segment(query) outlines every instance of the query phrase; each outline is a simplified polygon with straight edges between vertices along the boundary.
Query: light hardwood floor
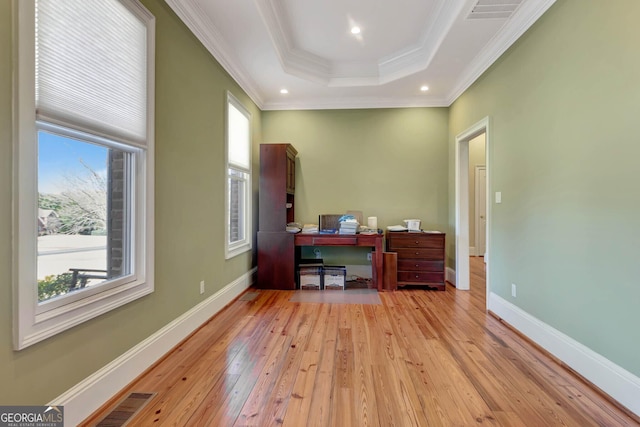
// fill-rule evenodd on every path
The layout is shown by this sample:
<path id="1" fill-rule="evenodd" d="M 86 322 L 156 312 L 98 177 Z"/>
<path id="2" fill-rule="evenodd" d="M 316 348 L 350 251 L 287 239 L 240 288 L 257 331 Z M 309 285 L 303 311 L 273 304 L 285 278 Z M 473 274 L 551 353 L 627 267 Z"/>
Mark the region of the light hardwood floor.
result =
<path id="1" fill-rule="evenodd" d="M 250 290 L 260 294 L 252 301 L 236 300 L 113 400 L 111 407 L 129 392 L 156 392 L 156 396 L 133 419 L 129 425 L 259 426 L 464 426 L 479 425 L 510 426 L 633 426 L 637 422 L 485 311 L 485 288 L 482 258 L 471 257 L 471 291 L 458 291 L 449 284 L 445 292 L 419 289 L 407 289 L 381 294 L 382 305 L 289 303 L 292 291 Z M 111 408 L 106 405 L 84 424 L 95 425 Z"/>

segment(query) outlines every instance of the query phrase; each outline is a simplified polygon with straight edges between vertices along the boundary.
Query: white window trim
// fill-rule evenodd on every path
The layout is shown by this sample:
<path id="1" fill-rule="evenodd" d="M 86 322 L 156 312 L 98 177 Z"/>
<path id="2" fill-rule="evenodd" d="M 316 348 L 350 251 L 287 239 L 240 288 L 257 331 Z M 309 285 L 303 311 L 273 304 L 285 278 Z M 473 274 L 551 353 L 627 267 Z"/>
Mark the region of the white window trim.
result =
<path id="1" fill-rule="evenodd" d="M 154 291 L 154 119 L 154 86 L 155 18 L 136 0 L 120 0 L 132 11 L 149 23 L 147 36 L 148 50 L 148 114 L 147 133 L 148 143 L 145 151 L 136 154 L 135 173 L 135 198 L 132 214 L 134 224 L 138 224 L 131 237 L 136 249 L 132 261 L 136 270 L 136 279 L 131 282 L 96 293 L 44 313 L 38 313 L 37 274 L 37 186 L 37 140 L 35 106 L 35 6 L 33 1 L 13 0 L 15 45 L 14 54 L 13 93 L 14 109 L 13 202 L 13 312 L 14 349 L 20 350 L 150 293 Z"/>
<path id="2" fill-rule="evenodd" d="M 229 170 L 230 166 L 228 157 L 229 149 L 228 114 L 229 104 L 231 104 L 247 117 L 249 122 L 249 165 L 252 164 L 252 149 L 251 114 L 241 103 L 237 98 L 227 91 L 225 106 L 225 258 L 229 259 L 252 249 L 253 232 L 252 209 L 252 169 L 250 165 L 248 170 L 235 166 L 232 167 L 237 170 L 243 171 L 249 175 L 246 181 L 245 201 L 246 211 L 244 216 L 245 222 L 245 236 L 244 240 L 230 243 L 230 233 L 229 226 L 230 222 L 229 177 Z"/>

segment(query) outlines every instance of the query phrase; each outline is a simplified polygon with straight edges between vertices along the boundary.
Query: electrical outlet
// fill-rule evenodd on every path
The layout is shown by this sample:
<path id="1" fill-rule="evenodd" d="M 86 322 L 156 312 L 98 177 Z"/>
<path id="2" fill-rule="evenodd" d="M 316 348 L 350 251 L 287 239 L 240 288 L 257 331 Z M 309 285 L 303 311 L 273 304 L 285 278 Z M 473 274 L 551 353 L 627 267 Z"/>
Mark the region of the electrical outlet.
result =
<path id="1" fill-rule="evenodd" d="M 200 294 L 204 294 L 205 290 L 205 281 L 201 281 L 200 284 Z"/>
<path id="2" fill-rule="evenodd" d="M 516 284 L 513 284 L 512 282 L 511 289 L 512 297 L 516 298 Z"/>
<path id="3" fill-rule="evenodd" d="M 368 253 L 367 254 L 367 260 L 370 261 L 372 260 L 372 253 L 370 252 Z"/>

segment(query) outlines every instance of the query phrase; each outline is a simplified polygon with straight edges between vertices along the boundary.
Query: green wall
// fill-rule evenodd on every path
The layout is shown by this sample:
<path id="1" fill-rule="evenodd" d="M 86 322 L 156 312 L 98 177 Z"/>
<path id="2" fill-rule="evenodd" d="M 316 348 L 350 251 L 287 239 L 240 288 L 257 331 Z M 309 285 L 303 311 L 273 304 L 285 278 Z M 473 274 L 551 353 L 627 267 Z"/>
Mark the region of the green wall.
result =
<path id="1" fill-rule="evenodd" d="M 12 153 L 11 122 L 11 0 L 0 0 L 0 385 L 0 404 L 43 404 L 70 388 L 232 281 L 249 271 L 253 264 L 252 253 L 243 254 L 226 262 L 224 258 L 224 106 L 228 89 L 252 112 L 255 142 L 261 140 L 260 111 L 165 4 L 158 0 L 142 0 L 157 19 L 156 75 L 155 286 L 154 293 L 19 352 L 12 350 L 11 257 L 11 205 Z M 200 280 L 207 282 L 205 295 L 198 294 Z M 258 151 L 254 152 L 254 161 L 258 161 Z"/>
<path id="2" fill-rule="evenodd" d="M 640 1 L 591 2 L 560 0 L 493 66 L 449 108 L 317 111 L 260 111 L 161 0 L 142 0 L 157 18 L 156 121 L 156 290 L 153 294 L 17 353 L 11 349 L 11 182 L 12 176 L 11 101 L 11 0 L 0 0 L 0 385 L 0 404 L 42 404 L 62 393 L 203 300 L 198 291 L 199 280 L 207 281 L 206 298 L 253 267 L 252 253 L 224 261 L 224 138 L 223 126 L 225 91 L 230 90 L 252 111 L 254 127 L 254 219 L 257 205 L 258 142 L 291 142 L 297 149 L 296 220 L 315 223 L 319 213 L 339 213 L 349 209 L 363 210 L 364 216 L 377 216 L 381 229 L 411 216 L 422 219 L 423 227 L 448 231 L 448 254 L 453 257 L 454 176 L 453 155 L 455 136 L 488 115 L 491 121 L 490 162 L 493 192 L 502 191 L 503 204 L 491 206 L 491 290 L 635 374 L 640 376 L 640 342 L 637 335 L 640 265 L 634 257 L 640 238 L 640 190 L 635 179 L 640 143 L 634 124 L 638 121 L 640 61 L 637 49 L 640 32 L 634 18 L 640 15 Z M 518 284 L 518 298 L 510 298 L 510 283 Z"/>
<path id="3" fill-rule="evenodd" d="M 295 204 L 295 220 L 302 223 L 318 223 L 319 214 L 339 214 L 351 210 L 362 210 L 364 219 L 377 215 L 379 228 L 401 223 L 404 218 L 420 218 L 424 229 L 446 230 L 448 222 L 447 166 L 448 108 L 410 108 L 406 109 L 276 111 L 263 111 L 263 137 L 265 142 L 289 142 L 298 150 Z M 358 260 L 351 257 L 354 251 L 322 248 L 323 258 L 330 263 L 353 264 L 366 264 L 366 256 L 360 254 Z"/>
<path id="4" fill-rule="evenodd" d="M 490 117 L 490 148 L 491 192 L 502 191 L 502 204 L 492 204 L 490 274 L 492 291 L 636 375 L 640 375 L 640 341 L 638 332 L 640 291 L 640 263 L 637 255 L 640 242 L 640 188 L 637 177 L 640 142 L 638 127 L 640 116 L 640 57 L 638 53 L 640 2 L 633 0 L 600 1 L 559 0 L 501 59 L 452 105 L 450 112 L 450 207 L 453 202 L 453 155 L 455 136 L 486 116 Z M 517 298 L 511 298 L 511 283 L 517 284 Z M 453 209 L 449 223 L 454 224 Z"/>

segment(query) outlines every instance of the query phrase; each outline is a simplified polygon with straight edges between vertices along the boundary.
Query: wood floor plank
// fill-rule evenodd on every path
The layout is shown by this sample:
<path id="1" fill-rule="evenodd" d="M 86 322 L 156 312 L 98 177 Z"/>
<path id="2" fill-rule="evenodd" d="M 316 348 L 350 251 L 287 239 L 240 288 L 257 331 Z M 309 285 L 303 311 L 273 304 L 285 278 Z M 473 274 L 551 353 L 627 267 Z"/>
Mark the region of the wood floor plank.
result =
<path id="1" fill-rule="evenodd" d="M 379 294 L 382 305 L 307 303 L 291 302 L 292 291 L 252 290 L 258 294 L 251 302 L 237 299 L 86 420 L 83 426 L 93 426 L 126 394 L 133 392 L 152 392 L 157 394 L 131 421 L 129 426 L 281 426 L 356 427 L 417 426 L 438 427 L 482 425 L 492 426 L 640 426 L 638 419 L 629 415 L 552 358 L 487 313 L 485 303 L 484 264 L 481 258 L 470 257 L 471 290 L 459 291 L 449 284 L 444 292 L 408 287 L 398 291 Z"/>
<path id="2" fill-rule="evenodd" d="M 317 352 L 305 351 L 302 358 L 287 408 L 283 422 L 283 427 L 295 427 L 306 424 L 309 418 L 309 414 L 313 399 L 312 397 L 321 353 Z"/>
<path id="3" fill-rule="evenodd" d="M 291 318 L 287 327 L 282 333 L 291 339 L 290 346 L 286 349 L 286 356 L 283 365 L 278 374 L 272 391 L 269 395 L 268 399 L 262 410 L 262 414 L 259 425 L 281 425 L 289 402 L 296 375 L 302 362 L 303 350 L 309 339 L 311 330 L 316 323 L 315 312 L 309 305 L 298 306 Z"/>
<path id="4" fill-rule="evenodd" d="M 246 322 L 242 321 L 237 323 L 213 345 L 201 353 L 197 363 L 185 365 L 178 365 L 185 367 L 177 372 L 182 375 L 179 380 L 161 383 L 165 386 L 157 390 L 159 399 L 155 399 L 141 411 L 136 418 L 142 423 L 150 425 L 155 422 L 162 422 L 170 417 L 178 419 L 185 415 L 173 414 L 174 411 L 185 411 L 189 413 L 210 388 L 214 387 L 224 374 L 230 343 L 235 337 L 234 332 L 241 329 Z M 236 347 L 235 352 L 240 351 Z"/>
<path id="5" fill-rule="evenodd" d="M 375 361 L 377 386 L 386 390 L 385 395 L 378 395 L 378 402 L 383 404 L 387 409 L 394 405 L 393 417 L 389 421 L 398 425 L 422 425 L 426 419 L 419 396 L 412 385 L 412 381 L 406 366 L 405 352 L 400 341 L 402 334 L 398 332 L 391 314 L 391 308 L 382 306 L 379 310 L 386 314 L 376 317 L 378 327 L 373 330 L 379 331 L 383 334 L 387 352 Z"/>
<path id="6" fill-rule="evenodd" d="M 309 426 L 330 426 L 333 414 L 331 413 L 332 401 L 335 397 L 333 393 L 334 372 L 338 327 L 338 304 L 334 304 L 330 306 L 325 325 L 323 325 L 324 333 L 322 339 L 322 344 L 320 350 L 320 355 L 314 388 L 312 392 L 312 402 L 307 421 Z"/>
<path id="7" fill-rule="evenodd" d="M 280 370 L 284 360 L 284 354 L 291 342 L 291 337 L 284 335 L 275 335 L 277 337 L 260 373 L 258 374 L 258 378 L 241 411 L 236 424 L 244 426 L 259 426 L 264 425 L 266 414 L 267 403 L 273 389 L 274 384 L 272 380 Z"/>
<path id="8" fill-rule="evenodd" d="M 273 333 L 263 333 L 267 330 L 271 331 L 277 327 L 278 320 L 275 314 L 276 305 L 272 303 L 274 315 L 262 317 L 250 316 L 251 320 L 235 342 L 233 347 L 241 349 L 233 355 L 229 353 L 227 373 L 231 374 L 225 378 L 225 382 L 222 386 L 226 393 L 220 394 L 217 388 L 211 389 L 202 404 L 193 414 L 188 424 L 207 426 L 216 425 L 232 425 L 236 420 L 249 395 L 253 389 L 270 350 L 275 344 L 280 336 Z M 223 401 L 223 405 L 210 405 L 211 401 L 218 402 Z"/>
<path id="9" fill-rule="evenodd" d="M 377 407 L 375 403 L 375 390 L 373 378 L 371 353 L 377 350 L 369 346 L 371 333 L 368 321 L 372 320 L 371 311 L 367 314 L 367 306 L 360 306 L 356 308 L 353 318 L 352 337 L 354 345 L 353 360 L 354 369 L 353 400 L 353 404 L 356 409 L 353 414 L 355 419 L 352 425 L 357 426 L 376 427 L 380 426 L 379 416 Z"/>

